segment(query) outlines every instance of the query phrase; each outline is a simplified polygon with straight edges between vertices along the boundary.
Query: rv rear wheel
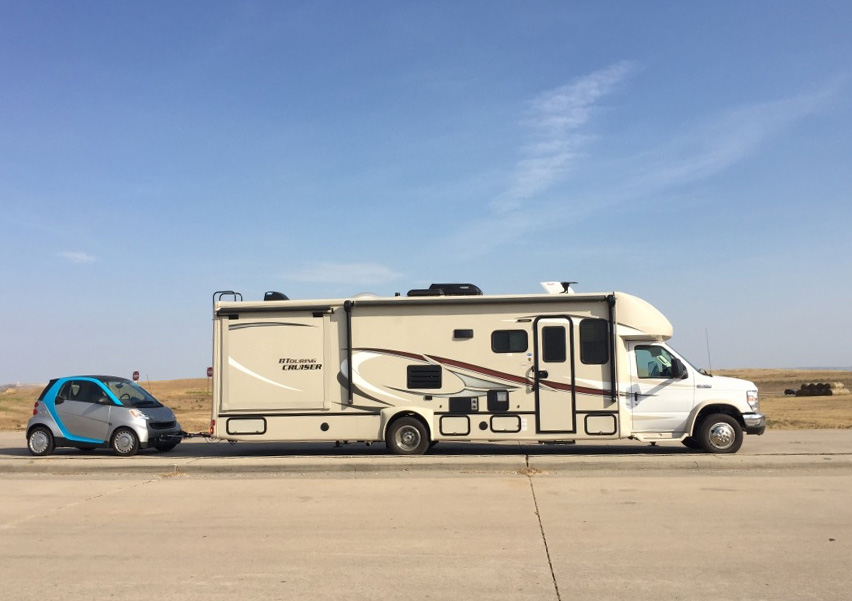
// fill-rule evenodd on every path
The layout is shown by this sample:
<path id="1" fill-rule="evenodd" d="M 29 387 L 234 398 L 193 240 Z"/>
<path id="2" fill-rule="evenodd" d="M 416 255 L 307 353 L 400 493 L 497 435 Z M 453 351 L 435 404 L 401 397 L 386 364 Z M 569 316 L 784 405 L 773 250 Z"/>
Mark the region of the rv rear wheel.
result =
<path id="1" fill-rule="evenodd" d="M 698 430 L 697 439 L 705 451 L 712 453 L 734 453 L 741 447 L 743 440 L 742 428 L 735 418 L 725 414 L 714 414 L 706 417 L 702 422 Z"/>
<path id="2" fill-rule="evenodd" d="M 394 454 L 409 455 L 416 455 L 425 453 L 429 445 L 429 441 L 428 434 L 424 425 L 418 419 L 411 417 L 402 417 L 393 422 L 388 429 L 387 434 L 386 441 L 388 449 Z"/>

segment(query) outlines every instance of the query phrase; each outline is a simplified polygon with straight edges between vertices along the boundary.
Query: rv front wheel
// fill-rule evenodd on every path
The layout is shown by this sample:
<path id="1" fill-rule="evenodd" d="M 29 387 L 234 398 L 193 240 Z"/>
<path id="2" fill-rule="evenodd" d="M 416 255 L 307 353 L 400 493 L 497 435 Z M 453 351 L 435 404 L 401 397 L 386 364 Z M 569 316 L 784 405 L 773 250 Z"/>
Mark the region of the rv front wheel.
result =
<path id="1" fill-rule="evenodd" d="M 699 427 L 698 440 L 705 451 L 712 453 L 736 453 L 743 443 L 743 433 L 740 425 L 735 418 L 725 414 L 714 414 L 706 417 Z"/>
<path id="2" fill-rule="evenodd" d="M 417 455 L 425 453 L 429 445 L 428 434 L 424 425 L 418 419 L 410 417 L 402 417 L 392 423 L 388 430 L 387 435 L 386 442 L 389 449 L 393 454 L 410 455 Z"/>

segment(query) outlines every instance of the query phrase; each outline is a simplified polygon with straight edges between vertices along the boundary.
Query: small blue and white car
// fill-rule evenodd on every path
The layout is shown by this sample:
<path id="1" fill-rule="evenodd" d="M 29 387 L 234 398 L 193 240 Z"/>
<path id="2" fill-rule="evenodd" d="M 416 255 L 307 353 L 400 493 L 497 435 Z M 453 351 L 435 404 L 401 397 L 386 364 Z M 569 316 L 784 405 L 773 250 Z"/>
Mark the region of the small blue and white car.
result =
<path id="1" fill-rule="evenodd" d="M 110 447 L 120 456 L 132 456 L 141 448 L 152 447 L 160 451 L 171 451 L 182 439 L 182 430 L 173 412 L 135 382 L 123 378 L 108 376 L 75 376 L 51 380 L 38 398 L 27 426 L 27 442 L 29 450 L 33 455 L 42 456 L 51 454 L 56 447 L 75 447 L 82 450 L 92 450 L 99 447 Z"/>

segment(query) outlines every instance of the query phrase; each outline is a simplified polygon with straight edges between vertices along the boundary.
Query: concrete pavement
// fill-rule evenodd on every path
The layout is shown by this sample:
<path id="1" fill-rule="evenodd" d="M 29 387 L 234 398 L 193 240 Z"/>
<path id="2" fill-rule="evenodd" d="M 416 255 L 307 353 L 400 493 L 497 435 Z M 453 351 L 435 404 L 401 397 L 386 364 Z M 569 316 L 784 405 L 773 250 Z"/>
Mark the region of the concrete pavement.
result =
<path id="1" fill-rule="evenodd" d="M 623 471 L 585 472 L 578 478 L 570 471 L 535 475 L 478 472 L 476 477 L 435 477 L 441 470 L 397 477 L 352 477 L 350 473 L 281 478 L 265 473 L 215 476 L 122 474 L 12 474 L 0 479 L 0 601 L 56 599 L 187 600 L 278 599 L 316 601 L 407 599 L 435 601 L 547 600 L 640 601 L 794 600 L 847 601 L 852 583 L 847 564 L 852 552 L 852 472 L 816 469 L 804 471 Z"/>

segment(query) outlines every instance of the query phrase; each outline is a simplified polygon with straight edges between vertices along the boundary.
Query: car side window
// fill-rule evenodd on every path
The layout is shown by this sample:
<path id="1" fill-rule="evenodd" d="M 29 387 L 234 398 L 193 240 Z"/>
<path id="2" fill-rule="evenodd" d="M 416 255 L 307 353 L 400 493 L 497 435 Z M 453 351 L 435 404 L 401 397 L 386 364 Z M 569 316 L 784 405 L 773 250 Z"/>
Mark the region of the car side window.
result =
<path id="1" fill-rule="evenodd" d="M 59 396 L 66 400 L 71 400 L 81 402 L 105 404 L 109 402 L 106 394 L 96 383 L 83 380 L 78 381 L 72 380 L 65 384 L 59 392 Z"/>
<path id="2" fill-rule="evenodd" d="M 673 357 L 664 347 L 653 345 L 645 345 L 635 347 L 635 357 L 638 377 L 642 379 L 668 379 L 672 377 L 672 363 Z"/>
<path id="3" fill-rule="evenodd" d="M 62 386 L 60 390 L 57 394 L 57 398 L 63 400 L 77 400 L 77 395 L 80 389 L 79 383 L 75 381 L 66 381 Z"/>

